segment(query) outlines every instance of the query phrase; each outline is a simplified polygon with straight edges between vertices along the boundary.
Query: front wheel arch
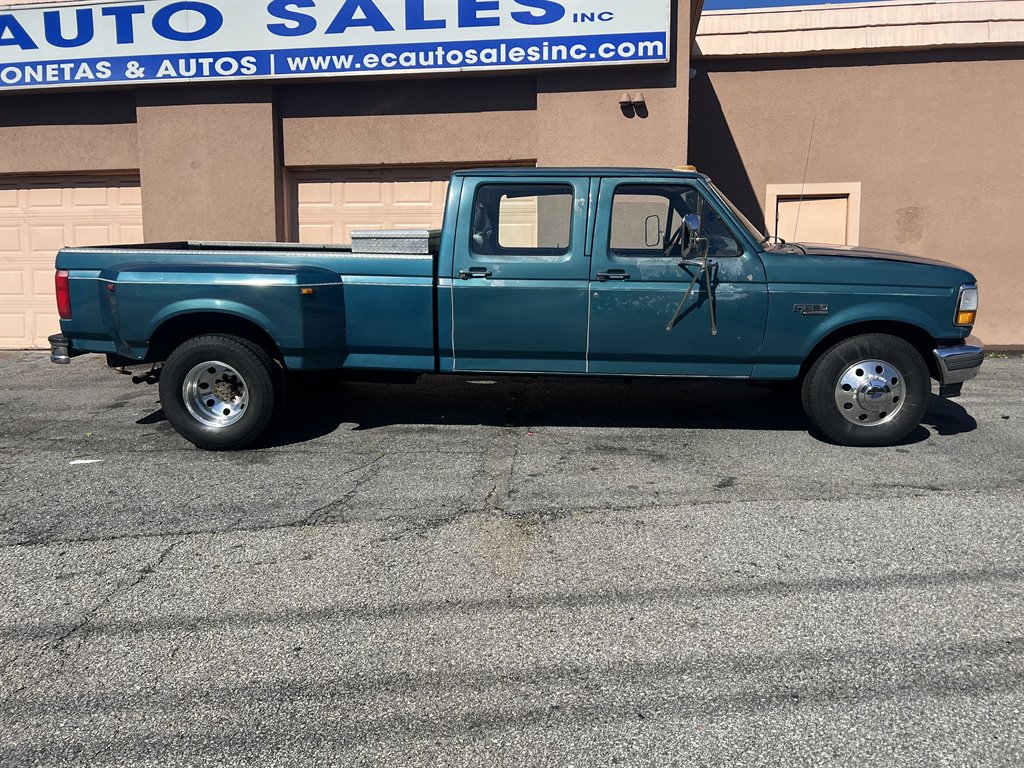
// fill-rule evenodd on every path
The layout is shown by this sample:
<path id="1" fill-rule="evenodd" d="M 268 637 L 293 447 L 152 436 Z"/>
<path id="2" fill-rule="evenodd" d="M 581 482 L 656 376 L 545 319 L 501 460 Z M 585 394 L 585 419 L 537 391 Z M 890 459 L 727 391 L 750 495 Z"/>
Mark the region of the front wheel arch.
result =
<path id="1" fill-rule="evenodd" d="M 930 378 L 939 380 L 940 374 L 933 352 L 936 344 L 932 336 L 921 327 L 908 323 L 897 321 L 865 321 L 835 329 L 818 341 L 806 356 L 801 365 L 798 378 L 801 382 L 813 364 L 827 350 L 843 340 L 865 334 L 880 334 L 897 337 L 914 347 L 926 365 Z"/>

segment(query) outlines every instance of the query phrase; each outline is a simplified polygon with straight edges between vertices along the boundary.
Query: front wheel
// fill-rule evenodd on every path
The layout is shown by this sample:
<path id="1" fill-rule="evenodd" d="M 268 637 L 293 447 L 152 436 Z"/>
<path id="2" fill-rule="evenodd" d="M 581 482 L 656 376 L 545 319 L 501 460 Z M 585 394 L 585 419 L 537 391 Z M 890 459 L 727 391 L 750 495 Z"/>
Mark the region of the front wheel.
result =
<path id="1" fill-rule="evenodd" d="M 827 350 L 811 365 L 803 382 L 801 394 L 804 408 L 813 425 L 835 442 L 849 446 L 890 446 L 903 440 L 918 426 L 926 411 L 931 388 L 927 366 L 918 351 L 904 339 L 884 334 L 865 334 L 842 340 Z"/>
<path id="2" fill-rule="evenodd" d="M 214 450 L 225 450 L 241 448 L 257 440 L 269 425 L 273 417 L 277 393 L 275 365 L 265 350 L 244 338 L 225 335 L 206 335 L 192 338 L 175 348 L 167 358 L 160 375 L 160 397 L 165 415 L 176 431 L 199 448 Z"/>

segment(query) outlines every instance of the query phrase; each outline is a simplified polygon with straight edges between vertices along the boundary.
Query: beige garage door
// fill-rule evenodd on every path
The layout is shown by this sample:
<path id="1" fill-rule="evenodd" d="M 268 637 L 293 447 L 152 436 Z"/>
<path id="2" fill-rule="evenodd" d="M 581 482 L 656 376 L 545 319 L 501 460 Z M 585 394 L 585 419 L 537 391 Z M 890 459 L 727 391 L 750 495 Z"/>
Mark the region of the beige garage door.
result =
<path id="1" fill-rule="evenodd" d="M 303 243 L 350 243 L 352 231 L 387 229 L 432 229 L 441 227 L 450 170 L 432 169 L 422 171 L 350 172 L 324 172 L 303 174 L 294 176 L 293 193 L 296 198 L 298 240 Z"/>
<path id="2" fill-rule="evenodd" d="M 0 182 L 0 349 L 46 347 L 48 335 L 59 331 L 54 294 L 54 261 L 57 250 L 64 246 L 83 246 L 143 242 L 141 199 L 139 181 L 131 178 L 54 178 Z"/>

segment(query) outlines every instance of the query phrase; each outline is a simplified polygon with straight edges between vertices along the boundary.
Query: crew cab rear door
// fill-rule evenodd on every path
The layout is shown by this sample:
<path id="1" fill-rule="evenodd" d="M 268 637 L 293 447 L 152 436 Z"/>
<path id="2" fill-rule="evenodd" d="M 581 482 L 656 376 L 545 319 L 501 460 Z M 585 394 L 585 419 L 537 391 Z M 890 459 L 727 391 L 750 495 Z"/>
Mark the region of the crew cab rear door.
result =
<path id="1" fill-rule="evenodd" d="M 589 373 L 648 375 L 749 376 L 762 345 L 767 315 L 767 287 L 763 265 L 757 252 L 735 226 L 721 201 L 695 179 L 614 178 L 601 181 L 591 268 L 589 356 Z M 697 213 L 702 223 L 700 234 L 707 244 L 708 273 L 700 268 L 704 249 L 687 247 L 688 231 L 683 228 L 683 215 Z M 692 292 L 683 302 L 692 283 Z"/>
<path id="2" fill-rule="evenodd" d="M 455 371 L 535 372 L 572 373 L 585 371 L 586 358 L 589 263 L 585 250 L 588 210 L 589 178 L 532 175 L 524 176 L 466 177 L 459 208 L 452 280 L 452 339 Z"/>

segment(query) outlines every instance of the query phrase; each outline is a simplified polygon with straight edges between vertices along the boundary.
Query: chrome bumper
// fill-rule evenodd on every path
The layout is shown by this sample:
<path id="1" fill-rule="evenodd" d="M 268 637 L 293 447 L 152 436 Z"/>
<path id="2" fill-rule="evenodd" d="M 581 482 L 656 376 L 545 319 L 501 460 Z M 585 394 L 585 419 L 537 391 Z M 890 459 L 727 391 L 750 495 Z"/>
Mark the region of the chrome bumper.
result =
<path id="1" fill-rule="evenodd" d="M 973 336 L 966 339 L 964 343 L 956 346 L 938 347 L 933 351 L 938 365 L 940 386 L 959 384 L 975 377 L 978 373 L 984 359 L 984 346 Z"/>
<path id="2" fill-rule="evenodd" d="M 50 345 L 50 362 L 58 364 L 69 364 L 71 355 L 71 341 L 61 334 L 56 334 L 48 337 L 48 341 Z"/>

